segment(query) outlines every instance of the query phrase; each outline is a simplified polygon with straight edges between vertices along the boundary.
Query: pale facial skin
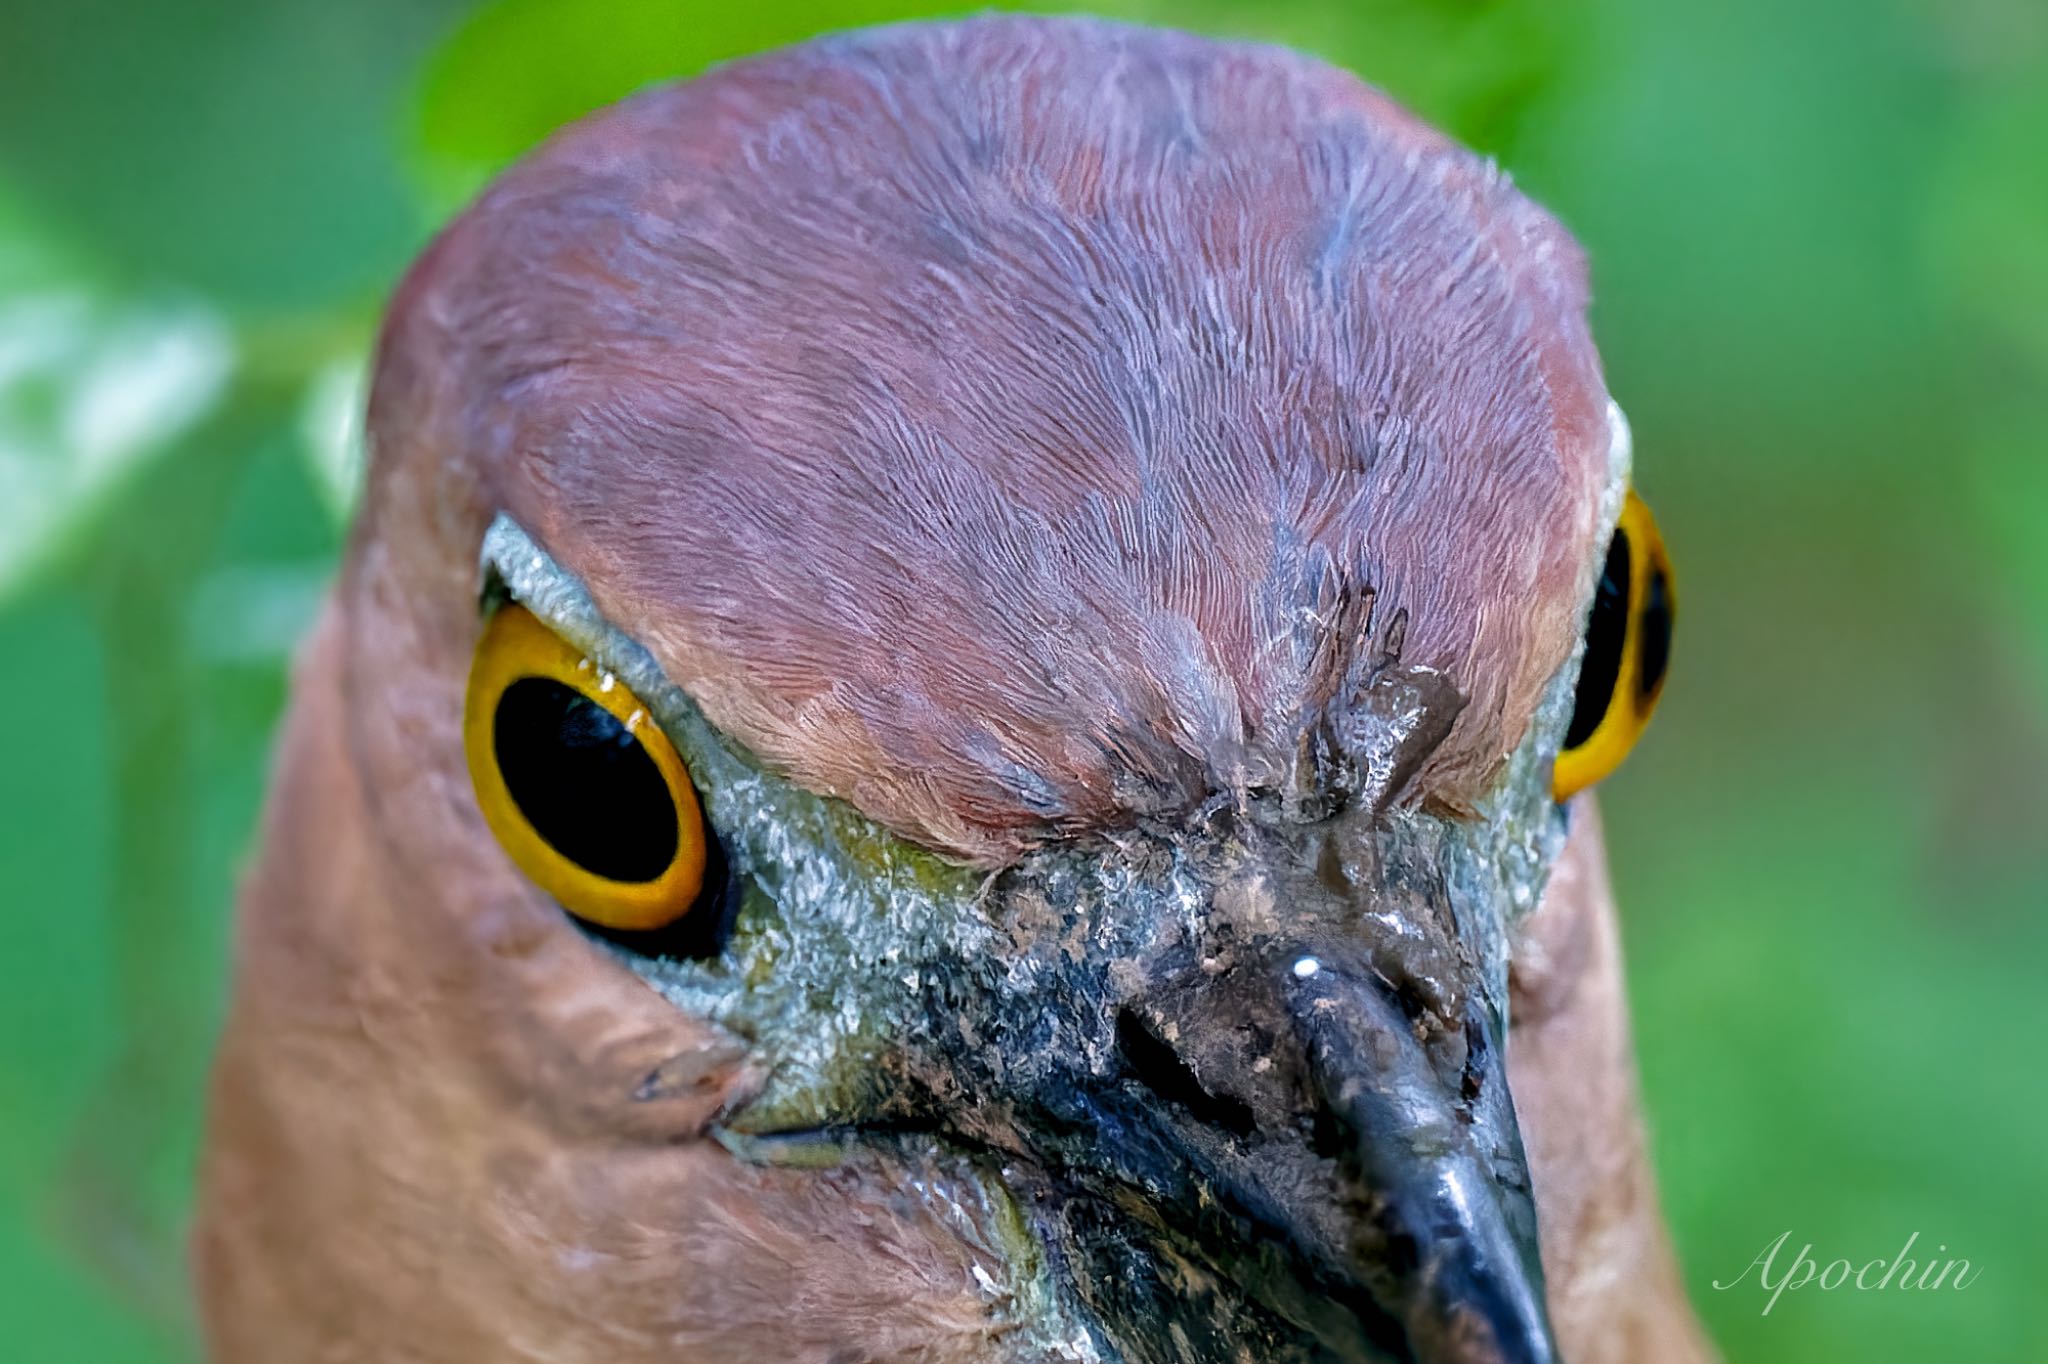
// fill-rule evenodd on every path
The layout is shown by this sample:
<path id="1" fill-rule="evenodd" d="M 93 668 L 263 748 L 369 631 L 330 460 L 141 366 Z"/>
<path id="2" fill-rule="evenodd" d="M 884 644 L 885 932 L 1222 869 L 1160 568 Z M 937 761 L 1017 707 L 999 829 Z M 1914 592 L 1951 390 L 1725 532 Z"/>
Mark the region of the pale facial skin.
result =
<path id="1" fill-rule="evenodd" d="M 513 172 L 428 253 L 392 306 L 372 404 L 373 480 L 334 605 L 302 664 L 261 862 L 243 900 L 236 1002 L 218 1073 L 198 1259 L 217 1359 L 1425 1361 L 1703 1359 L 1661 1236 L 1636 1121 L 1614 943 L 1590 813 L 1551 799 L 1588 599 L 1628 478 L 1628 446 L 1584 330 L 1582 272 L 1568 237 L 1489 170 L 1349 78 L 1288 54 L 1091 24 L 989 20 L 849 38 L 735 67 L 584 124 Z M 513 600 L 634 694 L 683 759 L 720 858 L 686 939 L 594 935 L 519 872 L 479 816 L 462 747 L 462 696 L 484 620 Z"/>

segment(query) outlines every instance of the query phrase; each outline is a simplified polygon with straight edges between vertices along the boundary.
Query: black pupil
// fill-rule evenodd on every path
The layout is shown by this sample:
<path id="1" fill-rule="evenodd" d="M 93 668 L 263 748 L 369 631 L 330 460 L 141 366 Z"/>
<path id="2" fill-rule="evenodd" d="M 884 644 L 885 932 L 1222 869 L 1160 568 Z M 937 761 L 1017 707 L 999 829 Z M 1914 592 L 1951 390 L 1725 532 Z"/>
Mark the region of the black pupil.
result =
<path id="1" fill-rule="evenodd" d="M 1610 705 L 1618 682 L 1628 631 L 1628 604 L 1631 574 L 1630 547 L 1626 530 L 1617 528 L 1612 538 L 1589 617 L 1586 648 L 1577 685 L 1574 710 L 1564 743 L 1566 749 L 1578 748 L 1591 738 Z"/>
<path id="2" fill-rule="evenodd" d="M 553 679 L 529 677 L 512 682 L 499 697 L 494 719 L 494 754 L 510 794 L 532 827 L 563 856 L 594 875 L 621 882 L 645 882 L 659 877 L 675 859 L 679 834 L 678 815 L 666 783 L 651 756 L 619 720 L 589 698 Z"/>
<path id="3" fill-rule="evenodd" d="M 1654 698 L 1667 670 L 1674 622 L 1667 576 L 1661 565 L 1653 565 L 1645 593 L 1645 599 L 1640 618 L 1640 661 L 1636 701 L 1639 711 Z"/>

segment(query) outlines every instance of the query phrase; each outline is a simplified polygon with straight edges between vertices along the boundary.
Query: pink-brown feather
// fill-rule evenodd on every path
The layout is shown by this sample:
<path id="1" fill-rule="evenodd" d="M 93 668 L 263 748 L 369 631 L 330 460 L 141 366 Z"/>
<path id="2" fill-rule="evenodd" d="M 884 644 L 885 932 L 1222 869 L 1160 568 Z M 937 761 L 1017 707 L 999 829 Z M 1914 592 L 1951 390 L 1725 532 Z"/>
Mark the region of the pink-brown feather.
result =
<path id="1" fill-rule="evenodd" d="M 720 725 L 803 785 L 844 796 L 894 830 L 968 860 L 999 863 L 1030 844 L 1275 780 L 1362 641 L 1360 602 L 1407 615 L 1407 661 L 1444 670 L 1471 702 L 1417 793 L 1463 805 L 1492 777 L 1575 638 L 1608 453 L 1605 391 L 1585 326 L 1583 265 L 1569 238 L 1498 173 L 1346 75 L 1291 53 L 1090 23 L 988 20 L 853 35 L 735 65 L 637 98 L 564 134 L 498 184 L 419 267 L 392 314 L 371 422 L 383 479 L 418 461 L 459 461 L 480 486 L 469 513 L 508 508 L 650 648 Z M 474 552 L 473 518 L 445 546 L 452 557 Z"/>
<path id="2" fill-rule="evenodd" d="M 498 853 L 469 798 L 459 733 L 481 534 L 500 509 L 515 514 L 723 727 L 787 773 L 948 854 L 995 864 L 1031 843 L 1275 777 L 1363 648 L 1369 590 L 1382 622 L 1406 611 L 1406 660 L 1444 669 L 1471 701 L 1418 791 L 1455 806 L 1489 782 L 1576 636 L 1606 468 L 1605 394 L 1585 326 L 1583 269 L 1567 236 L 1496 174 L 1349 77 L 1290 53 L 1092 24 L 991 19 L 838 38 L 649 93 L 564 134 L 502 181 L 428 252 L 393 302 L 372 397 L 372 479 L 331 615 L 304 657 L 260 863 L 243 896 L 235 1003 L 216 1074 L 197 1258 L 213 1352 L 225 1360 L 990 1360 L 1010 1357 L 1002 1308 L 977 1286 L 978 1247 L 872 1176 L 756 1169 L 703 1136 L 719 1106 L 755 1082 L 747 1062 L 585 940 Z M 1598 951 L 1515 1082 L 1541 1086 L 1530 1150 L 1571 1239 L 1546 1246 L 1570 1357 L 1601 1361 L 1613 1285 L 1630 1281 L 1599 1246 L 1661 1249 L 1632 1116 L 1614 954 Z M 1594 1062 L 1615 1159 L 1579 1163 L 1564 1105 Z M 1675 1341 L 1691 1330 L 1663 1258 L 1646 1280 Z M 1579 877 L 1562 912 L 1608 913 Z"/>

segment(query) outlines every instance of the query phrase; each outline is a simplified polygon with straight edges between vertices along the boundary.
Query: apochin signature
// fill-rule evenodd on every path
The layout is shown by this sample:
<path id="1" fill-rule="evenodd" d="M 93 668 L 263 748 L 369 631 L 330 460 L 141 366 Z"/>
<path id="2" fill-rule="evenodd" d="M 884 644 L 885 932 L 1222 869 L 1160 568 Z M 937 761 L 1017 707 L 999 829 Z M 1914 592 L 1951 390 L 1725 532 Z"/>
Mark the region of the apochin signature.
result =
<path id="1" fill-rule="evenodd" d="M 1965 1289 L 1982 1273 L 1964 1258 L 1930 1258 L 1920 1262 L 1907 1257 L 1921 1236 L 1915 1231 L 1891 1260 L 1875 1259 L 1857 1265 L 1846 1259 L 1835 1259 L 1823 1265 L 1812 1258 L 1813 1244 L 1802 1245 L 1774 1281 L 1775 1262 L 1792 1234 L 1789 1229 L 1764 1248 L 1739 1275 L 1730 1281 L 1712 1280 L 1712 1288 L 1725 1292 L 1743 1283 L 1754 1269 L 1758 1287 L 1770 1294 L 1759 1315 L 1769 1315 L 1782 1292 L 1816 1285 L 1827 1292 L 1850 1286 L 1862 1291 Z M 1936 1257 L 1947 1250 L 1945 1243 L 1936 1245 Z"/>

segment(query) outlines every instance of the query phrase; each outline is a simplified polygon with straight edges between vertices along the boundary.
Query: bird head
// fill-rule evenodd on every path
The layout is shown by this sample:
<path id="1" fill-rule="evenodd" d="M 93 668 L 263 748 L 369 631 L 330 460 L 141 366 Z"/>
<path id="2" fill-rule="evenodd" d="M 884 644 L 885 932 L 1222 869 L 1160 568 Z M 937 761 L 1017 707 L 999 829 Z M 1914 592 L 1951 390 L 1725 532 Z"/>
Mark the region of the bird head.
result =
<path id="1" fill-rule="evenodd" d="M 1568 800 L 1627 748 L 1661 682 L 1669 577 L 1628 479 L 1629 442 L 1587 334 L 1582 260 L 1566 234 L 1497 172 L 1347 76 L 1289 53 L 1085 22 L 987 20 L 837 37 L 642 95 L 561 135 L 501 180 L 435 244 L 401 290 L 384 333 L 370 421 L 374 473 L 346 577 L 348 726 L 411 940 L 490 943 L 456 972 L 438 948 L 409 954 L 430 997 L 492 1034 L 463 1064 L 533 1111 L 572 1088 L 548 1030 L 625 1007 L 685 1018 L 703 1047 L 689 1066 L 645 1070 L 634 1096 L 650 1102 L 717 1075 L 688 1133 L 731 1167 L 823 1181 L 857 1168 L 966 1247 L 1017 1359 L 1551 1361 L 1529 1172 L 1506 1075 L 1508 952 L 1572 818 Z M 575 1000 L 539 1002 L 535 944 L 579 973 Z"/>

